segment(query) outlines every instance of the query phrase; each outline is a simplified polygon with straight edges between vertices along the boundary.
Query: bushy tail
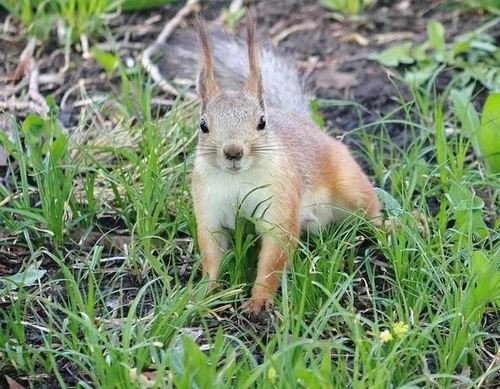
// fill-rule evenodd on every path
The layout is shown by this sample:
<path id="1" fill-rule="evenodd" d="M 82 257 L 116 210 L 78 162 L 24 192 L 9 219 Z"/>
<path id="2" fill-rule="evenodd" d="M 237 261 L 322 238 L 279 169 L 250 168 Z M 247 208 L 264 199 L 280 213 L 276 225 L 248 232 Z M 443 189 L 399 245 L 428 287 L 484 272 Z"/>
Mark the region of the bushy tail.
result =
<path id="1" fill-rule="evenodd" d="M 293 60 L 288 59 L 280 54 L 268 44 L 260 49 L 260 65 L 262 76 L 265 100 L 268 106 L 305 116 L 309 116 L 308 99 L 303 83 L 293 64 Z M 223 89 L 236 90 L 242 87 L 248 76 L 248 62 L 246 44 L 238 38 L 231 35 L 217 28 L 208 32 L 212 50 L 214 71 L 217 84 Z M 195 33 L 185 32 L 174 34 L 169 43 L 162 48 L 156 63 L 162 73 L 169 79 L 180 79 L 195 80 L 199 57 Z"/>

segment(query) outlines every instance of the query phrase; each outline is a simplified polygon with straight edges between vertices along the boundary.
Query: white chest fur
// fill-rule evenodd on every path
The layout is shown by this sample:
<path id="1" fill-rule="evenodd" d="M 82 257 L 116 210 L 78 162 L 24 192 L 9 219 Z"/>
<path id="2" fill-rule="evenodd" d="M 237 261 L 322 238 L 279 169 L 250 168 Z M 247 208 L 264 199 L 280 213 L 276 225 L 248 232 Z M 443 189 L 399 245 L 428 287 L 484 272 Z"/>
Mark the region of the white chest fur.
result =
<path id="1" fill-rule="evenodd" d="M 263 219 L 274 225 L 273 211 L 272 207 L 273 203 L 275 184 L 282 178 L 277 176 L 277 171 L 267 167 L 255 167 L 246 171 L 232 174 L 210 166 L 204 166 L 200 175 L 203 188 L 200 192 L 201 207 L 203 214 L 204 224 L 212 231 L 218 231 L 221 227 L 234 229 L 237 215 Z M 322 228 L 333 221 L 341 219 L 347 215 L 341 204 L 337 202 L 325 188 L 318 187 L 309 189 L 302 196 L 300 206 L 300 223 L 302 229 L 318 234 Z"/>
<path id="2" fill-rule="evenodd" d="M 203 189 L 200 194 L 200 198 L 206 225 L 210 228 L 216 230 L 222 227 L 234 229 L 236 219 L 237 215 L 261 218 L 267 215 L 266 210 L 271 206 L 273 195 L 272 185 L 273 179 L 273 174 L 270 169 L 260 168 L 254 168 L 238 173 L 232 174 L 213 167 L 206 167 L 203 172 L 202 178 L 203 184 Z"/>

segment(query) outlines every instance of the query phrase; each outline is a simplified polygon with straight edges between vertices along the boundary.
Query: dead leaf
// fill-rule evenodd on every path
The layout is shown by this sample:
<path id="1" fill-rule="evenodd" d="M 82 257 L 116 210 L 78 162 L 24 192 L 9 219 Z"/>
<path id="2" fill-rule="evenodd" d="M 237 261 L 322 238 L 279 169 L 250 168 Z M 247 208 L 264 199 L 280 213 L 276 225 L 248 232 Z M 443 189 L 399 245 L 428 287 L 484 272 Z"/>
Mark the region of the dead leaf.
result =
<path id="1" fill-rule="evenodd" d="M 184 327 L 186 328 L 181 328 L 178 335 L 175 340 L 174 340 L 172 345 L 172 349 L 176 351 L 181 351 L 182 349 L 182 336 L 186 336 L 195 341 L 202 336 L 203 332 L 202 328 L 200 327 Z"/>
<path id="2" fill-rule="evenodd" d="M 1 263 L 0 264 L 0 276 L 7 274 L 10 274 L 9 270 L 10 269 L 6 267 L 6 266 Z"/>
<path id="3" fill-rule="evenodd" d="M 316 85 L 318 88 L 333 89 L 331 88 L 339 89 L 343 89 L 350 88 L 354 86 L 358 85 L 359 82 L 354 72 L 346 72 L 338 71 L 335 63 L 331 62 L 331 63 L 326 64 L 326 66 L 317 69 L 314 73 L 315 75 Z"/>
<path id="4" fill-rule="evenodd" d="M 6 166 L 7 164 L 7 156 L 3 148 L 1 146 L 0 149 L 0 166 Z"/>
<path id="5" fill-rule="evenodd" d="M 467 365 L 462 368 L 462 370 L 460 374 L 461 380 L 456 379 L 452 382 L 455 384 L 452 386 L 458 389 L 464 389 L 470 386 L 465 383 L 465 382 L 469 381 L 471 376 L 471 370 L 470 366 Z"/>
<path id="6" fill-rule="evenodd" d="M 12 141 L 13 139 L 14 130 L 16 125 L 14 118 L 12 116 L 5 114 L 0 114 L 0 131 L 6 134 L 8 139 Z M 0 166 L 7 166 L 8 155 L 4 149 L 0 145 Z"/>
<path id="7" fill-rule="evenodd" d="M 14 81 L 18 81 L 23 75 L 28 67 L 29 64 L 33 57 L 37 42 L 35 38 L 30 38 L 26 46 L 20 55 L 19 62 L 11 78 Z"/>
<path id="8" fill-rule="evenodd" d="M 282 31 L 276 35 L 272 37 L 272 41 L 275 46 L 278 46 L 281 41 L 285 39 L 290 35 L 292 34 L 300 31 L 311 30 L 317 27 L 317 22 L 313 21 L 310 21 L 299 24 L 295 24 L 292 26 Z"/>
<path id="9" fill-rule="evenodd" d="M 110 232 L 106 232 L 92 231 L 88 233 L 84 230 L 80 228 L 76 228 L 71 234 L 80 247 L 87 249 L 90 249 L 97 244 L 101 244 L 107 249 L 121 249 L 130 243 L 130 236 L 119 235 Z"/>
<path id="10" fill-rule="evenodd" d="M 410 8 L 411 4 L 411 1 L 409 0 L 403 0 L 398 3 L 397 3 L 395 7 L 398 11 L 402 12 L 406 11 Z"/>
<path id="11" fill-rule="evenodd" d="M 355 43 L 361 46 L 367 46 L 369 43 L 369 39 L 360 34 L 356 32 L 352 33 L 351 33 L 344 36 L 340 39 L 342 42 L 348 42 Z"/>
<path id="12" fill-rule="evenodd" d="M 22 196 L 22 193 L 18 192 L 19 193 L 12 193 L 8 195 L 0 201 L 0 207 L 4 206 L 13 200 L 18 198 L 18 197 Z M 2 165 L 1 156 L 2 158 L 2 149 L 0 146 L 0 166 L 4 166 L 6 165 Z"/>
<path id="13" fill-rule="evenodd" d="M 376 34 L 373 36 L 373 40 L 374 40 L 376 44 L 384 44 L 401 41 L 406 40 L 413 39 L 415 38 L 415 34 L 411 32 L 397 31 L 399 32 L 393 32 Z"/>
<path id="14" fill-rule="evenodd" d="M 136 368 L 132 368 L 129 372 L 129 376 L 132 381 L 139 383 L 141 388 L 150 388 L 154 387 L 157 379 L 157 371 L 152 369 L 146 369 L 139 373 Z M 165 378 L 165 381 L 168 381 L 169 375 L 168 372 Z"/>
<path id="15" fill-rule="evenodd" d="M 16 381 L 10 377 L 6 375 L 4 376 L 8 386 L 8 389 L 24 389 L 24 387 Z"/>

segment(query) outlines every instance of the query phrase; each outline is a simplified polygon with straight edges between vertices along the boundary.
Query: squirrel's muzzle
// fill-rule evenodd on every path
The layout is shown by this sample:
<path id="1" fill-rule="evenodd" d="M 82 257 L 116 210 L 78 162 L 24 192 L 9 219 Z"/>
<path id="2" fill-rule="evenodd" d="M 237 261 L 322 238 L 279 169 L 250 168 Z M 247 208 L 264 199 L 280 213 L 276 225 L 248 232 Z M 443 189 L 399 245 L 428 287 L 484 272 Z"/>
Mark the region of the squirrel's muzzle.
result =
<path id="1" fill-rule="evenodd" d="M 227 160 L 232 161 L 238 161 L 242 159 L 243 155 L 243 147 L 239 145 L 234 144 L 231 144 L 224 146 L 223 150 L 224 156 Z"/>

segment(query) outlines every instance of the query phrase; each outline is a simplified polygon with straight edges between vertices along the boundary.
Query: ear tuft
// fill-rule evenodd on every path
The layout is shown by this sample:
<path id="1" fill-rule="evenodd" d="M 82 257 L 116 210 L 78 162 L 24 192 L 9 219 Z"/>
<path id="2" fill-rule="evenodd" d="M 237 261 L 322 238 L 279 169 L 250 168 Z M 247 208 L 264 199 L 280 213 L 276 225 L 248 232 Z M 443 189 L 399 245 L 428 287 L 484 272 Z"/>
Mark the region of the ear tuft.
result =
<path id="1" fill-rule="evenodd" d="M 250 10 L 247 13 L 247 39 L 248 51 L 249 71 L 249 75 L 244 88 L 250 93 L 257 97 L 263 110 L 265 106 L 263 93 L 262 78 L 260 70 L 259 58 L 259 54 L 256 39 L 256 25 Z"/>
<path id="2" fill-rule="evenodd" d="M 202 110 L 204 110 L 209 100 L 218 93 L 218 87 L 215 81 L 213 70 L 212 57 L 204 20 L 202 17 L 198 16 L 195 19 L 195 24 L 198 35 L 200 58 L 200 68 L 198 76 L 197 87 L 198 93 L 201 99 L 202 105 Z"/>

